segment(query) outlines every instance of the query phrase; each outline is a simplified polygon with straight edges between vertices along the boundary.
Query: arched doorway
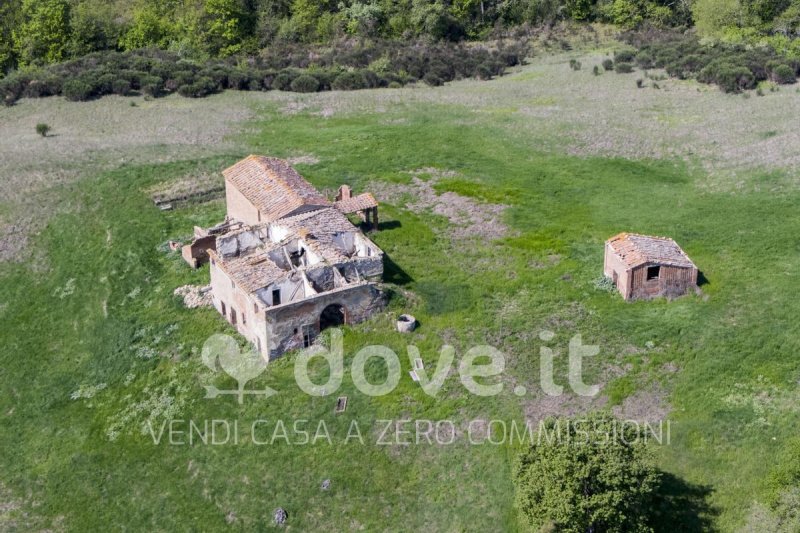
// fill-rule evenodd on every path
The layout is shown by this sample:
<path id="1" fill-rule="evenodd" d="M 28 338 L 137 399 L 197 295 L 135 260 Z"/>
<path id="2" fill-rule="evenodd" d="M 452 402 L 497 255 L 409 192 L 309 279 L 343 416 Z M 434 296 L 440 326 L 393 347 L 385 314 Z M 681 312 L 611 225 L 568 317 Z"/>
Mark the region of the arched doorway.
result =
<path id="1" fill-rule="evenodd" d="M 319 329 L 321 332 L 327 328 L 339 326 L 346 323 L 346 310 L 342 305 L 336 304 L 330 304 L 322 312 L 320 316 Z"/>

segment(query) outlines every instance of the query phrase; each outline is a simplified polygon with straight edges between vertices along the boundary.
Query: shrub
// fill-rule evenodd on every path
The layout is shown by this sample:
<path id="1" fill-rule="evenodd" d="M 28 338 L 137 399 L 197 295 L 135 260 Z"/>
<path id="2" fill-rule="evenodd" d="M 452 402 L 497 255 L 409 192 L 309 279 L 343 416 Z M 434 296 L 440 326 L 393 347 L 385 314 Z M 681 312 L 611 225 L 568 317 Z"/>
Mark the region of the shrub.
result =
<path id="1" fill-rule="evenodd" d="M 570 59 L 569 65 L 572 70 L 577 71 L 581 69 L 581 63 L 578 61 L 574 59 Z"/>
<path id="2" fill-rule="evenodd" d="M 636 84 L 637 88 L 643 88 L 644 86 L 644 80 L 640 78 L 636 80 Z"/>
<path id="3" fill-rule="evenodd" d="M 484 63 L 482 63 L 476 67 L 475 74 L 476 77 L 482 80 L 488 80 L 492 78 L 492 72 L 490 67 Z"/>
<path id="4" fill-rule="evenodd" d="M 609 71 L 613 70 L 614 66 L 614 63 L 612 59 L 604 59 L 602 62 L 602 66 L 604 70 Z"/>
<path id="5" fill-rule="evenodd" d="M 777 66 L 772 69 L 772 78 L 776 83 L 783 84 L 790 84 L 795 82 L 796 78 L 795 71 L 790 66 L 785 64 L 782 64 Z"/>
<path id="6" fill-rule="evenodd" d="M 164 88 L 164 82 L 162 78 L 155 76 L 147 76 L 140 80 L 140 87 L 142 91 L 147 95 L 153 97 L 157 97 L 163 92 Z"/>
<path id="7" fill-rule="evenodd" d="M 44 97 L 60 94 L 62 90 L 62 81 L 61 76 L 49 74 L 41 74 L 30 80 L 22 89 L 22 96 L 31 98 Z"/>
<path id="8" fill-rule="evenodd" d="M 735 65 L 725 61 L 713 61 L 703 68 L 698 75 L 698 81 L 705 83 L 715 83 L 725 92 L 739 92 L 745 89 L 750 89 L 754 87 L 756 81 L 752 73 L 747 67 Z"/>
<path id="9" fill-rule="evenodd" d="M 110 94 L 112 91 L 112 85 L 116 78 L 114 74 L 107 73 L 101 75 L 98 77 L 95 85 L 97 94 L 99 95 Z"/>
<path id="10" fill-rule="evenodd" d="M 352 72 L 343 72 L 336 77 L 332 84 L 332 88 L 335 90 L 355 90 L 367 88 L 366 80 L 361 72 L 354 71 Z"/>
<path id="11" fill-rule="evenodd" d="M 423 81 L 427 84 L 431 86 L 440 86 L 444 83 L 442 79 L 432 73 L 428 73 L 423 77 Z"/>
<path id="12" fill-rule="evenodd" d="M 121 78 L 117 78 L 112 82 L 111 87 L 112 93 L 123 96 L 127 95 L 131 89 L 131 85 L 129 81 L 125 79 Z"/>
<path id="13" fill-rule="evenodd" d="M 185 84 L 178 88 L 178 93 L 182 96 L 194 98 L 204 97 L 217 91 L 219 86 L 210 78 L 206 77 L 199 77 L 197 80 L 190 84 Z"/>
<path id="14" fill-rule="evenodd" d="M 320 83 L 315 77 L 305 74 L 297 77 L 291 82 L 290 87 L 292 91 L 302 93 L 308 93 L 315 92 L 319 89 Z"/>
<path id="15" fill-rule="evenodd" d="M 396 81 L 392 81 L 388 84 L 388 88 L 393 89 L 399 89 L 403 87 L 404 86 L 400 83 Z"/>
<path id="16" fill-rule="evenodd" d="M 653 68 L 655 65 L 655 60 L 652 54 L 647 50 L 642 50 L 637 53 L 635 57 L 637 64 L 643 68 Z"/>
<path id="17" fill-rule="evenodd" d="M 634 61 L 636 54 L 635 50 L 629 50 L 621 50 L 615 53 L 614 59 L 616 63 L 617 62 L 630 63 Z"/>
<path id="18" fill-rule="evenodd" d="M 593 75 L 597 76 L 601 74 L 600 68 L 598 65 L 594 65 L 593 68 L 592 73 L 593 71 Z"/>
<path id="19" fill-rule="evenodd" d="M 632 64 L 623 62 L 617 62 L 614 67 L 616 72 L 620 74 L 632 73 L 634 69 Z"/>
<path id="20" fill-rule="evenodd" d="M 35 128 L 36 132 L 43 137 L 46 137 L 51 129 L 51 128 L 48 124 L 44 123 L 38 123 Z"/>
<path id="21" fill-rule="evenodd" d="M 282 71 L 275 76 L 271 84 L 272 88 L 283 91 L 287 91 L 291 89 L 292 78 L 291 74 L 287 71 Z"/>
<path id="22" fill-rule="evenodd" d="M 63 88 L 63 94 L 68 101 L 85 101 L 91 98 L 94 94 L 94 88 L 92 84 L 81 78 L 75 78 L 64 83 Z"/>

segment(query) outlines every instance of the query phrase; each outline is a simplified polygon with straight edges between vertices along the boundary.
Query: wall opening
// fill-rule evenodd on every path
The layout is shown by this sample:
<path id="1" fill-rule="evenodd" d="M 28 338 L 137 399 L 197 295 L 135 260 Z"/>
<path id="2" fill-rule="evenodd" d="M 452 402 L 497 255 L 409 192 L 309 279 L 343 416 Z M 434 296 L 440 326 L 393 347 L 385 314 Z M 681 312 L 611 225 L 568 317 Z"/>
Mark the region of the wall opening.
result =
<path id="1" fill-rule="evenodd" d="M 281 304 L 281 298 L 280 289 L 276 289 L 272 291 L 272 306 L 276 306 Z"/>
<path id="2" fill-rule="evenodd" d="M 345 309 L 342 305 L 336 304 L 330 304 L 322 312 L 320 316 L 320 331 L 330 327 L 336 327 L 345 323 Z"/>
<path id="3" fill-rule="evenodd" d="M 314 333 L 314 329 L 312 325 L 306 325 L 302 327 L 303 331 L 303 346 L 307 348 L 312 344 L 315 336 Z"/>
<path id="4" fill-rule="evenodd" d="M 647 267 L 647 271 L 646 280 L 650 281 L 651 280 L 656 280 L 659 278 L 660 274 L 660 266 L 656 265 L 657 266 L 649 266 Z"/>

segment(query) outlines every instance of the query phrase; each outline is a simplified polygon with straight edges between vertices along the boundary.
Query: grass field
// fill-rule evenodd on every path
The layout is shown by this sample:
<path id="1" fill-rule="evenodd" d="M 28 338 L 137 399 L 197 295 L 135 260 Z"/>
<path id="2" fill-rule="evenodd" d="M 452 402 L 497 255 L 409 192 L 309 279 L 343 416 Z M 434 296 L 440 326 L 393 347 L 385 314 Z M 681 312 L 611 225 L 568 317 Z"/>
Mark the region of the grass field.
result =
<path id="1" fill-rule="evenodd" d="M 272 510 L 283 506 L 289 512 L 288 530 L 519 530 L 510 477 L 514 446 L 471 446 L 463 434 L 469 419 L 522 420 L 604 406 L 648 419 L 670 413 L 672 444 L 655 448 L 665 479 L 654 524 L 657 530 L 738 530 L 764 495 L 769 459 L 785 447 L 800 423 L 798 300 L 798 190 L 794 87 L 745 100 L 684 82 L 659 82 L 661 89 L 636 89 L 637 74 L 592 76 L 601 55 L 580 56 L 584 70 L 572 73 L 566 55 L 538 58 L 518 72 L 493 82 L 460 82 L 441 88 L 315 94 L 227 93 L 199 101 L 172 97 L 154 101 L 111 98 L 79 105 L 48 98 L 0 110 L 1 221 L 17 231 L 3 242 L 10 259 L 0 266 L 0 530 L 256 530 L 272 528 Z M 429 368 L 445 341 L 460 355 L 475 344 L 492 344 L 508 355 L 503 394 L 489 399 L 468 395 L 454 375 L 434 401 L 405 376 L 392 394 L 374 399 L 356 393 L 347 376 L 341 393 L 351 397 L 346 414 L 333 416 L 334 398 L 310 398 L 293 385 L 293 354 L 276 362 L 255 382 L 281 391 L 269 400 L 205 400 L 203 384 L 231 387 L 233 380 L 213 375 L 200 361 L 199 350 L 210 333 L 231 332 L 213 311 L 185 309 L 171 291 L 182 284 L 206 282 L 208 269 L 193 272 L 162 244 L 222 218 L 225 206 L 216 201 L 161 213 L 147 194 L 161 184 L 214 173 L 250 153 L 303 158 L 297 168 L 317 187 L 333 190 L 342 182 L 378 193 L 383 227 L 373 238 L 389 255 L 386 280 L 393 297 L 387 312 L 345 332 L 346 361 L 365 344 L 385 344 L 404 357 L 408 341 L 419 347 Z M 622 230 L 673 236 L 705 274 L 702 296 L 629 304 L 599 287 L 604 239 Z M 156 445 L 141 426 L 170 419 L 242 421 L 302 418 L 326 422 L 334 443 L 254 445 Z M 549 346 L 563 350 L 574 333 L 602 348 L 586 376 L 604 385 L 599 397 L 587 402 L 568 396 L 556 403 L 538 393 L 540 331 L 556 333 Z M 380 446 L 366 433 L 364 446 L 341 444 L 353 419 L 364 429 L 388 418 L 456 420 L 457 437 L 454 445 Z M 392 332 L 392 316 L 406 310 L 417 316 L 422 326 L 411 338 Z M 38 139 L 32 127 L 46 117 L 56 137 Z M 517 398 L 512 386 L 523 385 L 532 393 Z"/>

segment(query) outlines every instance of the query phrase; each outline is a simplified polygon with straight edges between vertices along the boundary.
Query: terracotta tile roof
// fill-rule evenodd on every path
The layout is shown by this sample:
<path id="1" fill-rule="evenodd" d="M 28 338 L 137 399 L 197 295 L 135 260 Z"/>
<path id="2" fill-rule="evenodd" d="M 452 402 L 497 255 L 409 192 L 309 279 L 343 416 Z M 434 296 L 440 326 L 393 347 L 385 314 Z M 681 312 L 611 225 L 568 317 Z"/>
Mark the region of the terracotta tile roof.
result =
<path id="1" fill-rule="evenodd" d="M 677 244 L 673 239 L 665 237 L 648 236 L 630 233 L 620 233 L 607 241 L 614 253 L 629 267 L 634 267 L 649 263 L 695 268 L 694 264 L 683 250 Z"/>
<path id="2" fill-rule="evenodd" d="M 334 203 L 334 207 L 343 213 L 352 213 L 379 206 L 377 200 L 369 193 L 363 193 L 359 195 L 351 198 L 338 201 Z"/>
<path id="3" fill-rule="evenodd" d="M 230 257 L 223 259 L 214 253 L 214 258 L 223 271 L 240 287 L 246 292 L 250 293 L 290 276 L 292 272 L 280 268 L 269 258 L 267 249 L 261 249 L 256 252 L 247 255 Z"/>
<path id="4" fill-rule="evenodd" d="M 291 166 L 287 161 L 276 158 L 252 155 L 223 171 L 224 178 L 232 184 L 254 205 L 258 208 L 267 221 L 276 220 L 292 213 L 303 207 L 313 209 L 332 205 L 329 201 L 298 173 Z"/>
<path id="5" fill-rule="evenodd" d="M 302 230 L 306 230 L 317 236 L 338 234 L 344 232 L 351 232 L 358 231 L 356 227 L 338 210 L 329 208 L 314 211 L 291 216 L 275 222 L 275 224 L 287 228 L 291 232 L 298 233 Z"/>

